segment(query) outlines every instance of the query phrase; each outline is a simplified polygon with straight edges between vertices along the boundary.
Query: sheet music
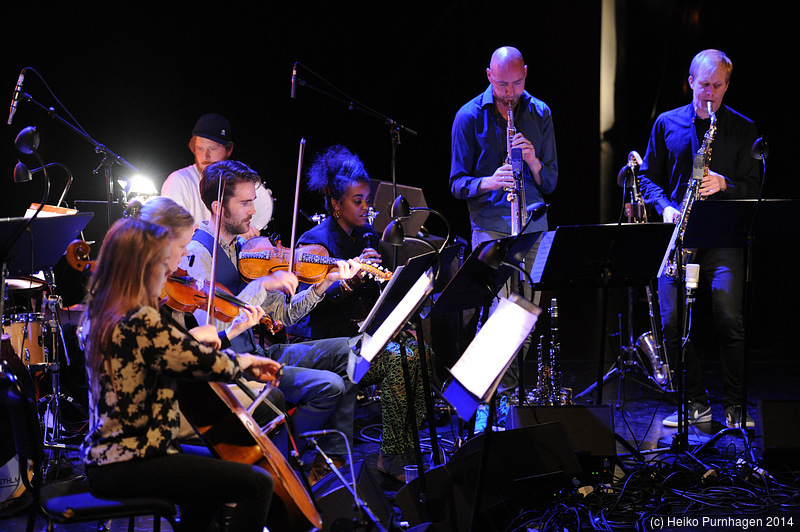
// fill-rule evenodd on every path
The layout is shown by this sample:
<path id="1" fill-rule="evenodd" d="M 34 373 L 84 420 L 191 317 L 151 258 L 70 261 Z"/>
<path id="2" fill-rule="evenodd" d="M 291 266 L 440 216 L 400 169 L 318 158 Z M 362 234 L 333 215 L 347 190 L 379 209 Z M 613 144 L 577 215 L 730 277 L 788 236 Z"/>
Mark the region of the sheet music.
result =
<path id="1" fill-rule="evenodd" d="M 555 236 L 556 231 L 548 231 L 543 234 L 540 242 L 534 262 L 531 268 L 530 274 L 534 285 L 539 284 L 541 281 L 547 261 Z"/>
<path id="2" fill-rule="evenodd" d="M 380 326 L 373 336 L 365 334 L 362 343 L 361 356 L 370 362 L 402 327 L 423 299 L 429 294 L 432 289 L 433 274 L 432 269 L 428 269 L 415 283 Z M 384 293 L 389 292 L 387 287 Z M 380 306 L 376 304 L 374 308 Z"/>
<path id="3" fill-rule="evenodd" d="M 486 400 L 493 393 L 498 381 L 498 377 L 504 373 L 522 344 L 535 325 L 541 310 L 533 304 L 513 293 L 510 299 L 501 298 L 497 307 L 458 361 L 452 368 L 451 373 L 460 384 L 474 396 Z"/>

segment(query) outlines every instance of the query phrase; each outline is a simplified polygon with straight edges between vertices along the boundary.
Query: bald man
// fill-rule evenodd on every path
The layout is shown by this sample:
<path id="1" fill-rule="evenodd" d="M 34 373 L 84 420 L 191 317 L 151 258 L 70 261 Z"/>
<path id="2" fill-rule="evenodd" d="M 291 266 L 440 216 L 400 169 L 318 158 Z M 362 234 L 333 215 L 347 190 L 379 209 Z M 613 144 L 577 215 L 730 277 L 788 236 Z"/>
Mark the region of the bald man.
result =
<path id="1" fill-rule="evenodd" d="M 509 46 L 498 48 L 492 55 L 486 73 L 490 85 L 484 91 L 461 107 L 456 114 L 452 127 L 450 188 L 454 197 L 466 200 L 470 217 L 473 249 L 482 242 L 509 236 L 511 232 L 511 206 L 506 189 L 514 185 L 512 166 L 506 163 L 507 151 L 507 119 L 509 107 L 513 109 L 514 125 L 517 131 L 512 141 L 512 147 L 521 148 L 523 161 L 522 178 L 527 206 L 544 201 L 544 196 L 553 192 L 557 184 L 558 170 L 555 139 L 550 108 L 525 90 L 527 67 L 519 50 Z M 500 384 L 500 393 L 519 386 L 514 364 Z M 548 229 L 546 215 L 529 223 L 524 233 L 542 233 Z M 539 240 L 525 259 L 526 269 L 531 270 Z"/>

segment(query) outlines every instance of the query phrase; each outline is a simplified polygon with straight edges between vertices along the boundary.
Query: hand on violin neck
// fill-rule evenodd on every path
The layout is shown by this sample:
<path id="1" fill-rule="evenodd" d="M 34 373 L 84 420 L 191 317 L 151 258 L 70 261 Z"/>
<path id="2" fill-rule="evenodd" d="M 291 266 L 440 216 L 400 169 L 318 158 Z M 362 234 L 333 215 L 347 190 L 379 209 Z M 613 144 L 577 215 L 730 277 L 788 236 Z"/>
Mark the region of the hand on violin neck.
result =
<path id="1" fill-rule="evenodd" d="M 282 270 L 278 270 L 268 275 L 261 277 L 259 281 L 264 289 L 268 291 L 279 291 L 284 293 L 290 297 L 296 293 L 299 282 L 296 276 L 292 273 Z"/>
<path id="2" fill-rule="evenodd" d="M 227 338 L 232 339 L 248 329 L 258 324 L 265 314 L 264 309 L 257 306 L 248 305 L 241 307 L 241 311 L 226 330 Z"/>
<path id="3" fill-rule="evenodd" d="M 336 260 L 336 266 L 331 269 L 323 280 L 315 285 L 314 289 L 318 295 L 322 296 L 330 286 L 337 281 L 344 281 L 352 278 L 357 275 L 361 267 L 360 263 L 355 259 L 350 259 L 346 261 L 342 260 Z"/>

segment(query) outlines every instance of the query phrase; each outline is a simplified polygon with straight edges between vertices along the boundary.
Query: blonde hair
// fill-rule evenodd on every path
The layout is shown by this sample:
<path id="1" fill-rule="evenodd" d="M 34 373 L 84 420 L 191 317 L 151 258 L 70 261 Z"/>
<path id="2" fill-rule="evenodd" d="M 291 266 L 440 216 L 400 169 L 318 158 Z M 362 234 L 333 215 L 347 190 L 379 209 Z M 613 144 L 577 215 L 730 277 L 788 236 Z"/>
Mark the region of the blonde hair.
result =
<path id="1" fill-rule="evenodd" d="M 724 52 L 714 49 L 707 49 L 695 55 L 690 65 L 689 71 L 689 75 L 695 79 L 704 74 L 719 69 L 725 71 L 726 83 L 730 81 L 733 66 L 731 61 Z"/>
<path id="2" fill-rule="evenodd" d="M 155 265 L 164 259 L 168 246 L 168 231 L 161 227 L 139 219 L 123 218 L 116 222 L 109 230 L 103 242 L 97 262 L 97 267 L 92 276 L 86 299 L 87 308 L 83 318 L 84 324 L 88 320 L 88 332 L 85 337 L 86 366 L 93 376 L 99 375 L 100 365 L 107 357 L 114 328 L 130 311 L 146 305 L 157 308 L 158 302 L 148 293 L 147 284 Z M 99 379 L 89 378 L 94 391 Z"/>
<path id="3" fill-rule="evenodd" d="M 193 227 L 195 225 L 193 216 L 184 208 L 173 200 L 164 196 L 157 196 L 148 200 L 141 208 L 138 215 L 139 219 L 168 229 L 173 237 L 182 230 Z"/>

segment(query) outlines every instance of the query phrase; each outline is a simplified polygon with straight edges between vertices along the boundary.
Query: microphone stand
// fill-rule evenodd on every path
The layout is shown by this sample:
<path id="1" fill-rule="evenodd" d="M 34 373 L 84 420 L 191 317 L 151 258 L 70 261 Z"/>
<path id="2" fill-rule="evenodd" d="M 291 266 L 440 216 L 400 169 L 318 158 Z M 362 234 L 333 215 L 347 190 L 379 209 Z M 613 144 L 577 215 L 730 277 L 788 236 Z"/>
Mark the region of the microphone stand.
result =
<path id="1" fill-rule="evenodd" d="M 729 433 L 740 435 L 745 443 L 745 449 L 748 453 L 752 463 L 756 465 L 757 461 L 746 426 L 747 412 L 747 365 L 749 357 L 750 341 L 751 335 L 746 332 L 751 320 L 751 310 L 753 291 L 752 266 L 753 246 L 755 239 L 755 227 L 760 205 L 763 199 L 764 186 L 766 182 L 766 159 L 768 155 L 768 147 L 763 138 L 758 138 L 751 148 L 751 156 L 761 161 L 762 181 L 752 218 L 749 223 L 747 236 L 745 240 L 745 276 L 743 306 L 745 329 L 745 344 L 741 388 L 741 402 L 739 423 L 738 427 L 722 429 L 713 436 L 699 448 L 698 452 L 713 444 L 723 436 Z"/>
<path id="2" fill-rule="evenodd" d="M 352 484 L 348 483 L 342 474 L 327 454 L 320 447 L 315 437 L 308 437 L 310 443 L 315 447 L 317 451 L 324 459 L 333 473 L 337 476 L 342 485 L 349 491 L 353 498 L 354 502 L 354 507 L 360 511 L 361 519 L 354 517 L 353 522 L 355 528 L 348 528 L 345 530 L 352 530 L 361 529 L 367 531 L 375 530 L 379 532 L 386 532 L 376 515 L 371 511 L 366 502 L 359 497 L 356 490 L 356 480 L 353 468 L 352 454 L 349 458 L 350 466 L 351 470 Z M 350 454 L 349 445 L 348 446 L 348 454 Z"/>
<path id="3" fill-rule="evenodd" d="M 102 167 L 106 185 L 107 215 L 107 221 L 109 228 L 112 221 L 111 211 L 114 197 L 122 193 L 122 190 L 118 187 L 113 179 L 112 168 L 114 164 L 118 164 L 135 173 L 139 172 L 137 168 L 132 165 L 123 158 L 89 136 L 83 129 L 79 129 L 59 116 L 52 107 L 48 108 L 36 101 L 28 93 L 21 93 L 19 99 L 31 102 L 44 111 L 48 115 L 94 146 L 96 153 L 104 155 L 100 165 L 92 172 L 96 174 L 99 173 Z"/>
<path id="4" fill-rule="evenodd" d="M 392 119 L 386 115 L 371 108 L 351 97 L 331 84 L 310 69 L 299 63 L 295 63 L 295 73 L 298 66 L 302 66 L 311 73 L 332 87 L 339 94 L 336 95 L 313 85 L 293 75 L 293 78 L 298 85 L 311 89 L 333 100 L 346 104 L 350 111 L 356 110 L 366 115 L 381 121 L 388 126 L 391 140 L 391 164 L 392 192 L 393 197 L 397 197 L 396 159 L 397 155 L 397 148 L 401 144 L 400 133 L 405 132 L 413 136 L 419 135 L 416 131 L 405 126 Z M 392 270 L 397 266 L 398 248 L 393 248 Z"/>

